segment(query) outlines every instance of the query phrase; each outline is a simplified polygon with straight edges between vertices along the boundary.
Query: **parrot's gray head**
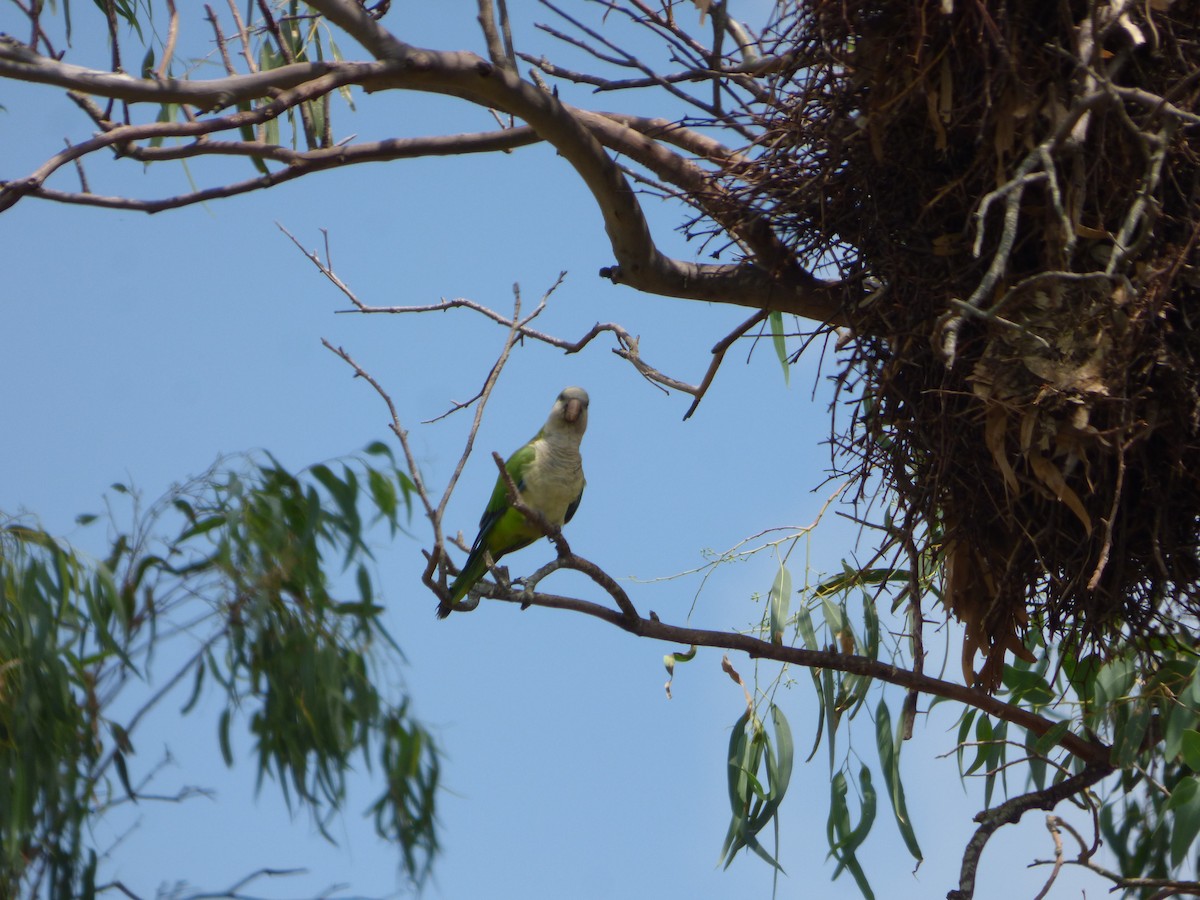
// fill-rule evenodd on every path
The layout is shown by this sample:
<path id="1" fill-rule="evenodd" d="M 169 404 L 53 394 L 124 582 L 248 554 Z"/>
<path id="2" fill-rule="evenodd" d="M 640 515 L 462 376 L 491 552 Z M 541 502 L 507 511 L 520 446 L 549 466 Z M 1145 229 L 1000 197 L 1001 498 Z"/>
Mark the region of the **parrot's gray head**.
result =
<path id="1" fill-rule="evenodd" d="M 549 430 L 566 430 L 575 431 L 581 434 L 585 431 L 587 423 L 587 414 L 589 399 L 587 392 L 580 387 L 572 386 L 564 389 L 557 398 L 549 416 L 546 427 Z"/>

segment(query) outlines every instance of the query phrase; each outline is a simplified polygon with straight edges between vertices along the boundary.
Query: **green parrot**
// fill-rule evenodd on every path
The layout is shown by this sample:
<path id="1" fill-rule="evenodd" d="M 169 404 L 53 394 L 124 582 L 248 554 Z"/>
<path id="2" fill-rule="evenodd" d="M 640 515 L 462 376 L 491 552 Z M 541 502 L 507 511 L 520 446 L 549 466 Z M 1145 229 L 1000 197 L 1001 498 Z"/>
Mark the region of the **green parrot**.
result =
<path id="1" fill-rule="evenodd" d="M 585 483 L 579 446 L 587 425 L 588 395 L 581 387 L 567 387 L 557 398 L 545 423 L 535 437 L 512 455 L 504 466 L 526 506 L 538 512 L 552 525 L 560 527 L 571 520 L 580 502 Z M 438 618 L 447 617 L 490 567 L 505 554 L 521 549 L 543 536 L 541 531 L 511 504 L 504 478 L 498 475 L 490 500 L 480 520 L 480 529 L 462 571 L 449 588 L 449 600 L 438 605 Z"/>

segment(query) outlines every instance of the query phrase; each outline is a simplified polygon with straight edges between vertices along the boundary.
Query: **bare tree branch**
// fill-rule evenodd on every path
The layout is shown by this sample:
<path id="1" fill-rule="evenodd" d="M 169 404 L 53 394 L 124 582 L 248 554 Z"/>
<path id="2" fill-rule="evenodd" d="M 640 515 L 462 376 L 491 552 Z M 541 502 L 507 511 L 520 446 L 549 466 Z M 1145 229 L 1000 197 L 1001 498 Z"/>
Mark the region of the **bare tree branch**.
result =
<path id="1" fill-rule="evenodd" d="M 695 412 L 713 380 L 729 348 L 752 328 L 766 319 L 767 312 L 759 310 L 724 337 L 712 348 L 712 360 L 699 384 L 693 385 L 663 373 L 642 359 L 639 348 L 640 340 L 617 323 L 597 323 L 578 340 L 571 341 L 528 327 L 531 316 L 522 323 L 475 301 L 465 298 L 443 300 L 435 304 L 404 306 L 371 306 L 362 301 L 334 271 L 328 261 L 329 251 L 326 247 L 326 260 L 322 261 L 318 253 L 304 248 L 296 237 L 280 224 L 280 229 L 318 270 L 350 301 L 355 309 L 341 311 L 368 314 L 406 314 L 440 312 L 458 308 L 470 309 L 510 329 L 515 328 L 519 339 L 528 338 L 561 349 L 570 354 L 579 352 L 601 334 L 611 332 L 616 338 L 619 346 L 611 349 L 614 354 L 627 361 L 647 380 L 663 389 L 673 389 L 692 396 L 694 400 L 684 415 L 685 420 Z M 564 271 L 556 283 L 543 298 L 542 306 L 566 276 Z M 473 403 L 473 399 L 456 405 L 449 412 Z"/>
<path id="2" fill-rule="evenodd" d="M 981 690 L 912 671 L 908 669 L 862 656 L 779 645 L 745 634 L 687 627 L 667 624 L 654 611 L 644 618 L 630 619 L 624 613 L 591 601 L 556 595 L 524 592 L 517 589 L 502 590 L 481 583 L 483 596 L 514 603 L 567 610 L 593 616 L 641 637 L 677 644 L 705 646 L 747 653 L 751 658 L 772 660 L 813 669 L 827 669 L 860 675 L 927 694 L 957 701 L 1042 736 L 1058 723 L 1017 706 L 1007 703 Z M 1099 740 L 1084 738 L 1066 731 L 1057 744 L 1087 763 L 1090 771 L 1108 766 L 1110 748 Z M 561 564 L 575 569 L 570 560 Z"/>
<path id="3" fill-rule="evenodd" d="M 10 38 L 0 37 L 0 77 L 27 82 L 46 84 L 108 98 L 132 102 L 185 103 L 204 111 L 221 109 L 240 102 L 269 96 L 273 90 L 288 90 L 336 70 L 369 69 L 376 64 L 327 61 L 307 63 L 296 63 L 265 71 L 205 80 L 163 79 L 144 79 L 117 72 L 106 72 L 66 63 L 37 54 Z"/>
<path id="4" fill-rule="evenodd" d="M 197 121 L 120 125 L 54 156 L 30 175 L 0 188 L 0 211 L 28 194 L 68 202 L 153 211 L 269 186 L 319 168 L 343 164 L 350 158 L 337 147 L 327 156 L 300 160 L 293 168 L 236 184 L 161 201 L 127 201 L 44 189 L 45 179 L 65 163 L 105 147 L 128 147 L 132 141 L 178 137 L 198 138 L 218 131 L 260 124 L 297 105 L 353 83 L 370 92 L 387 89 L 414 90 L 447 94 L 521 118 L 575 168 L 597 201 L 617 264 L 600 272 L 611 280 L 646 292 L 780 310 L 837 323 L 844 286 L 820 282 L 798 265 L 761 218 L 742 222 L 725 192 L 709 174 L 639 131 L 601 115 L 572 109 L 507 67 L 495 65 L 471 53 L 427 50 L 401 43 L 358 5 L 341 0 L 313 0 L 311 5 L 358 40 L 378 61 L 366 63 L 293 63 L 274 70 L 205 81 L 152 80 L 90 70 L 41 57 L 11 39 L 0 44 L 0 75 L 61 86 L 132 102 L 179 103 L 210 110 L 273 93 L 272 99 L 255 109 Z M 638 201 L 619 165 L 605 152 L 604 145 L 630 156 L 685 192 L 703 198 L 702 208 L 736 236 L 755 260 L 736 264 L 701 264 L 670 258 L 658 249 Z M 407 153 L 454 152 L 455 146 L 485 148 L 489 139 L 446 139 L 409 146 Z M 224 145 L 224 152 L 248 153 L 249 147 L 235 142 Z M 264 150 L 264 156 L 285 157 L 283 148 Z M 507 147 L 527 139 L 509 135 Z M 191 150 L 166 152 L 200 154 L 198 145 Z M 715 141 L 706 148 L 719 154 Z"/>
<path id="5" fill-rule="evenodd" d="M 967 845 L 961 868 L 959 887 L 947 893 L 947 900 L 973 900 L 977 871 L 981 854 L 989 839 L 1000 827 L 1020 821 L 1025 812 L 1035 809 L 1051 810 L 1061 801 L 1081 793 L 1116 770 L 1109 760 L 1107 748 L 1093 746 L 1093 750 L 1104 749 L 1103 753 L 1093 752 L 1090 757 L 1080 757 L 1088 761 L 1086 767 L 1079 773 L 1044 789 L 1015 797 L 993 808 L 979 813 L 974 819 L 981 824 Z"/>

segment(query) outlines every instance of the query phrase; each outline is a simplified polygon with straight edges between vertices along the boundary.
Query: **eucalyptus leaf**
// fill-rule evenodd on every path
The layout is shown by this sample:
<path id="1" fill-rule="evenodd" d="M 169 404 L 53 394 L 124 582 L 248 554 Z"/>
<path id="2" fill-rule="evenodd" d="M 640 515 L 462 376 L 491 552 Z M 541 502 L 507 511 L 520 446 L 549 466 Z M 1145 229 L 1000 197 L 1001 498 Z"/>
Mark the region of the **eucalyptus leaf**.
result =
<path id="1" fill-rule="evenodd" d="M 781 561 L 769 594 L 769 630 L 771 642 L 778 645 L 783 643 L 784 631 L 788 620 L 790 601 L 793 590 L 791 574 Z"/>
<path id="2" fill-rule="evenodd" d="M 1170 854 L 1172 867 L 1179 866 L 1188 855 L 1191 847 L 1200 831 L 1200 783 L 1197 776 L 1189 776 L 1180 781 L 1172 791 L 1166 808 L 1173 813 L 1171 824 Z"/>

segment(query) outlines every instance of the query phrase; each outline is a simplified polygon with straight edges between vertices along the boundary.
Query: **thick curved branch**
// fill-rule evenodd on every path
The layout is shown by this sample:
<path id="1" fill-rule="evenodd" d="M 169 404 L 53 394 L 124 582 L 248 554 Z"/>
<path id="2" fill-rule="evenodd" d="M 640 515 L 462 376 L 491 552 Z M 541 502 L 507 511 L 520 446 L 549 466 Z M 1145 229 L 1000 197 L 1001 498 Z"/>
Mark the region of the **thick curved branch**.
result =
<path id="1" fill-rule="evenodd" d="M 1039 736 L 1046 734 L 1057 723 L 1020 707 L 1003 701 L 981 690 L 930 676 L 863 656 L 777 645 L 746 634 L 672 625 L 662 622 L 653 611 L 648 618 L 631 618 L 621 611 L 590 601 L 557 595 L 499 590 L 485 584 L 481 592 L 490 598 L 528 605 L 568 610 L 596 617 L 641 637 L 679 644 L 705 646 L 744 652 L 752 658 L 768 659 L 812 669 L 827 669 L 860 675 L 927 694 L 957 701 L 1028 730 Z M 1091 766 L 1109 766 L 1110 748 L 1102 742 L 1066 732 L 1056 744 Z"/>
<path id="2" fill-rule="evenodd" d="M 449 94 L 483 105 L 501 109 L 527 122 L 573 166 L 590 190 L 602 214 L 617 265 L 600 272 L 614 282 L 646 292 L 688 299 L 700 299 L 789 312 L 822 321 L 837 321 L 841 285 L 825 285 L 785 256 L 762 219 L 736 226 L 742 240 L 767 256 L 762 265 L 750 262 L 727 265 L 699 264 L 668 257 L 657 248 L 637 198 L 619 166 L 608 155 L 592 130 L 604 131 L 626 150 L 636 145 L 641 157 L 663 167 L 671 165 L 676 176 L 700 187 L 703 170 L 685 171 L 690 164 L 631 129 L 624 129 L 620 142 L 611 129 L 622 127 L 602 116 L 576 114 L 553 97 L 513 74 L 469 53 L 407 49 L 403 72 L 381 79 L 386 85 Z M 710 179 L 703 178 L 703 187 L 717 194 Z"/>
<path id="3" fill-rule="evenodd" d="M 147 162 L 216 155 L 255 157 L 280 162 L 307 173 L 366 162 L 380 162 L 423 157 L 502 152 L 541 142 L 536 133 L 529 127 L 517 127 L 497 131 L 424 136 L 412 138 L 397 138 L 305 150 L 279 145 L 264 145 L 255 141 L 204 141 L 180 146 L 132 147 L 127 153 L 131 158 Z"/>
<path id="4" fill-rule="evenodd" d="M 154 213 L 273 187 L 319 171 L 372 162 L 382 162 L 409 158 L 507 151 L 541 141 L 528 126 L 491 132 L 385 140 L 303 151 L 276 145 L 265 145 L 250 141 L 198 141 L 188 145 L 155 147 L 128 146 L 126 156 L 144 162 L 162 161 L 203 156 L 226 155 L 265 159 L 286 163 L 286 168 L 248 179 L 170 197 L 149 200 L 97 194 L 87 190 L 75 192 L 61 191 L 40 186 L 28 192 L 40 198 L 69 204 Z M 4 201 L 0 193 L 0 210 Z"/>
<path id="5" fill-rule="evenodd" d="M 289 108 L 354 83 L 369 92 L 388 89 L 417 90 L 453 96 L 521 118 L 569 162 L 586 184 L 599 208 L 617 264 L 600 272 L 611 280 L 645 292 L 790 312 L 825 322 L 838 322 L 842 285 L 823 283 L 799 266 L 761 218 L 743 219 L 743 205 L 733 202 L 710 174 L 639 131 L 602 115 L 573 110 L 508 67 L 498 66 L 472 53 L 428 50 L 408 45 L 392 36 L 358 4 L 345 0 L 310 0 L 309 5 L 352 35 L 377 62 L 296 64 L 269 71 L 205 81 L 154 80 L 89 70 L 46 59 L 11 40 L 0 43 L 0 75 L 50 83 L 127 101 L 178 102 L 206 109 L 273 92 L 273 100 L 255 109 L 203 120 L 118 126 L 55 155 L 31 176 L 6 184 L 0 194 L 0 212 L 25 195 L 37 194 L 49 173 L 100 148 L 151 138 L 199 136 L 267 121 Z M 672 258 L 658 250 L 636 195 L 619 165 L 606 153 L 605 144 L 631 157 L 701 201 L 705 212 L 730 231 L 755 259 L 737 264 L 700 264 Z M 297 177 L 298 173 L 280 173 L 242 183 L 234 189 L 212 189 L 205 198 L 238 193 Z M 137 207 L 107 199 L 95 203 L 148 209 L 182 205 L 180 199 Z M 89 202 L 85 195 L 73 195 L 69 202 Z M 42 195 L 68 200 L 62 193 Z"/>
<path id="6" fill-rule="evenodd" d="M 794 313 L 835 325 L 846 324 L 840 311 L 843 289 L 839 283 L 823 283 L 797 264 L 794 255 L 777 237 L 764 216 L 747 216 L 745 205 L 699 165 L 668 150 L 661 141 L 648 137 L 656 123 L 667 136 L 672 130 L 666 121 L 640 120 L 618 121 L 615 116 L 568 107 L 571 114 L 586 124 L 602 144 L 642 164 L 662 180 L 680 188 L 705 213 L 739 241 L 756 261 L 724 266 L 708 265 L 696 266 L 710 285 L 717 279 L 729 281 L 729 290 L 757 297 L 759 302 L 741 304 Z M 701 147 L 692 139 L 691 144 L 709 158 L 734 165 L 741 159 L 714 141 Z M 623 266 L 601 272 L 615 282 L 646 289 L 628 278 Z M 788 293 L 804 297 L 802 307 L 791 307 Z M 677 290 L 658 292 L 687 297 Z M 676 271 L 676 275 L 686 280 L 689 274 Z M 696 265 L 669 260 L 678 265 Z"/>
<path id="7" fill-rule="evenodd" d="M 336 69 L 356 65 L 330 61 L 292 64 L 269 70 L 208 80 L 142 79 L 122 73 L 101 71 L 66 63 L 37 54 L 12 39 L 0 38 L 0 77 L 27 82 L 46 84 L 98 96 L 131 102 L 176 103 L 191 105 L 201 110 L 216 110 L 241 102 L 269 96 L 273 91 L 286 90 L 311 81 Z"/>
<path id="8" fill-rule="evenodd" d="M 64 165 L 107 147 L 121 147 L 132 140 L 174 137 L 199 137 L 216 132 L 256 125 L 274 118 L 300 103 L 316 98 L 347 84 L 368 82 L 389 67 L 387 63 L 363 63 L 337 64 L 325 74 L 279 94 L 270 102 L 251 110 L 234 112 L 226 116 L 183 122 L 160 122 L 116 126 L 86 141 L 71 146 L 53 156 L 27 177 L 0 184 L 0 212 L 11 207 L 24 196 L 38 193 L 46 179 Z"/>
<path id="9" fill-rule="evenodd" d="M 1115 771 L 1106 756 L 1102 759 L 1092 760 L 1081 772 L 1045 789 L 1014 797 L 995 807 L 978 814 L 974 819 L 981 824 L 968 843 L 961 868 L 959 887 L 947 893 L 947 900 L 973 900 L 978 864 L 983 850 L 991 836 L 1002 826 L 1019 822 L 1024 814 L 1034 809 L 1051 810 L 1061 801 L 1081 793 Z"/>
<path id="10" fill-rule="evenodd" d="M 673 259 L 658 251 L 638 201 L 623 173 L 583 122 L 553 96 L 521 78 L 510 69 L 494 65 L 472 53 L 423 50 L 400 42 L 352 0 L 308 0 L 309 4 L 348 33 L 377 58 L 402 62 L 403 72 L 384 81 L 393 86 L 449 94 L 485 106 L 499 108 L 527 122 L 573 166 L 589 188 L 600 209 L 618 265 L 601 272 L 610 279 L 642 291 L 689 299 L 700 299 L 780 310 L 827 322 L 837 321 L 839 285 L 825 285 L 788 258 L 789 264 L 771 254 L 759 264 L 707 265 Z M 760 220 L 749 227 L 760 230 L 768 227 Z"/>

